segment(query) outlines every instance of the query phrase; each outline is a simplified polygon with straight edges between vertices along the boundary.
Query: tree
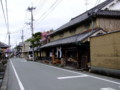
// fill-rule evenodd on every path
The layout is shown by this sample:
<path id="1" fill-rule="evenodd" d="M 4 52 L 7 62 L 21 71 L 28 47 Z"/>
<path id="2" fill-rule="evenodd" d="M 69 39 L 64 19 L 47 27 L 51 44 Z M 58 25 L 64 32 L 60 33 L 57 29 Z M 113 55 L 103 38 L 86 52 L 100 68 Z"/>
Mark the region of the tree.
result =
<path id="1" fill-rule="evenodd" d="M 40 46 L 41 45 L 40 41 L 41 37 L 41 32 L 36 32 L 38 33 L 33 34 L 33 38 L 28 39 L 27 41 L 30 41 L 34 48 L 35 47 Z"/>

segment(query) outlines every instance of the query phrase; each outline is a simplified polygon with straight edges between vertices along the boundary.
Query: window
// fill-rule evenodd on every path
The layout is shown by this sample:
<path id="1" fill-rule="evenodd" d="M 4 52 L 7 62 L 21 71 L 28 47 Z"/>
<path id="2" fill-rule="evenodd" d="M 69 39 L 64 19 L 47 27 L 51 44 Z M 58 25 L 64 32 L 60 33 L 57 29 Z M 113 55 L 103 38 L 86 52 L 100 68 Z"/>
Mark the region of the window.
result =
<path id="1" fill-rule="evenodd" d="M 60 37 L 63 37 L 64 35 L 63 31 L 62 33 L 59 34 Z"/>
<path id="2" fill-rule="evenodd" d="M 68 31 L 72 34 L 75 34 L 76 30 L 76 28 L 72 28 Z"/>

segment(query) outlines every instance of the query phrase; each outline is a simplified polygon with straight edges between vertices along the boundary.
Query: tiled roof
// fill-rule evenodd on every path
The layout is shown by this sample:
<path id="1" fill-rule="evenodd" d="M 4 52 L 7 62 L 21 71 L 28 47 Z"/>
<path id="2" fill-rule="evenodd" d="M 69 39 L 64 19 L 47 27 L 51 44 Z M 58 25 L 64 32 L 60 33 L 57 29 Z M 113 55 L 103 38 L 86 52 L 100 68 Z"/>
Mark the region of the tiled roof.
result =
<path id="1" fill-rule="evenodd" d="M 106 0 L 106 1 L 98 5 L 93 8 L 78 16 L 72 19 L 71 20 L 71 21 L 65 24 L 59 28 L 54 32 L 49 35 L 53 35 L 69 27 L 71 27 L 82 22 L 90 17 L 88 14 L 89 13 L 97 13 L 99 14 L 102 13 L 100 10 L 107 5 L 111 3 L 111 2 L 115 0 Z M 99 12 L 100 11 L 100 13 L 97 12 Z"/>
<path id="2" fill-rule="evenodd" d="M 110 11 L 106 10 L 101 10 L 95 14 L 99 16 L 103 16 L 116 17 L 120 17 L 120 11 L 112 11 L 108 10 Z"/>
<path id="3" fill-rule="evenodd" d="M 120 30 L 115 30 L 117 31 L 113 31 L 102 34 L 93 36 L 91 37 L 96 37 L 105 35 L 115 33 L 119 33 L 120 31 Z"/>
<path id="4" fill-rule="evenodd" d="M 8 48 L 10 46 L 1 42 L 0 43 L 0 48 Z"/>
<path id="5" fill-rule="evenodd" d="M 54 46 L 62 45 L 74 43 L 79 42 L 81 42 L 92 35 L 94 33 L 100 30 L 103 30 L 101 28 L 97 28 L 93 30 L 88 30 L 82 33 L 69 37 L 57 40 L 49 43 L 41 47 L 42 48 L 44 48 Z"/>

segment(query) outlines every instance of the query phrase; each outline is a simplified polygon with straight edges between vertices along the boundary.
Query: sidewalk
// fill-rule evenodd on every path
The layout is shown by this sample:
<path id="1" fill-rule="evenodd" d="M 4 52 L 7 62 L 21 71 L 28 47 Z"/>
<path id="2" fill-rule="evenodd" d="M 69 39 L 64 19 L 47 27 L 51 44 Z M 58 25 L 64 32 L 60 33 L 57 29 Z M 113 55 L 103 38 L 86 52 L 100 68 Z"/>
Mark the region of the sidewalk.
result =
<path id="1" fill-rule="evenodd" d="M 7 90 L 7 86 L 8 78 L 8 63 L 7 65 L 4 76 L 0 90 Z"/>

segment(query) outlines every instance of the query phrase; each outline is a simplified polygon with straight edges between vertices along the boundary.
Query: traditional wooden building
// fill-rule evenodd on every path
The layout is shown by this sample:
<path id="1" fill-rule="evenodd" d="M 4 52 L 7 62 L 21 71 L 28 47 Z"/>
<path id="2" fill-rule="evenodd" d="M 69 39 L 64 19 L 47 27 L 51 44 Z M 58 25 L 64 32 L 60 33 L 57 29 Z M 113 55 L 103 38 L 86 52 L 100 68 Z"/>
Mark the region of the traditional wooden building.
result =
<path id="1" fill-rule="evenodd" d="M 7 48 L 11 47 L 10 46 L 2 42 L 0 42 L 0 48 L 4 53 L 7 49 Z"/>
<path id="2" fill-rule="evenodd" d="M 41 47 L 42 51 L 46 52 L 45 55 L 45 56 L 49 57 L 51 53 L 54 53 L 55 57 L 54 59 L 56 60 L 65 59 L 66 63 L 66 64 L 70 64 L 76 67 L 87 68 L 87 65 L 86 65 L 89 61 L 90 63 L 90 54 L 89 37 L 99 34 L 107 33 L 105 31 L 100 28 L 95 28 L 97 29 L 91 30 L 91 29 L 75 35 L 61 39 L 53 41 Z"/>
<path id="3" fill-rule="evenodd" d="M 53 53 L 57 59 L 59 59 L 64 58 L 66 61 L 67 62 L 71 61 L 75 63 L 77 67 L 84 68 L 86 68 L 88 63 L 89 61 L 90 63 L 90 47 L 89 42 L 90 44 L 89 37 L 99 34 L 102 34 L 106 32 L 114 31 L 115 30 L 119 30 L 120 26 L 119 24 L 120 22 L 120 13 L 119 9 L 120 5 L 120 1 L 118 0 L 106 0 L 106 1 L 98 5 L 82 14 L 70 20 L 70 21 L 59 28 L 51 34 L 49 35 L 50 39 L 50 43 L 48 43 L 42 46 L 41 48 L 42 56 L 51 56 L 51 53 Z"/>
<path id="4" fill-rule="evenodd" d="M 11 52 L 9 48 L 10 46 L 2 42 L 0 42 L 0 60 L 1 62 L 1 58 L 5 58 L 6 54 L 8 57 L 9 52 L 10 54 Z"/>

